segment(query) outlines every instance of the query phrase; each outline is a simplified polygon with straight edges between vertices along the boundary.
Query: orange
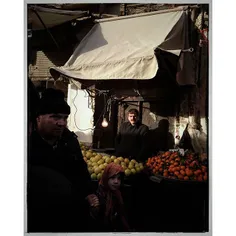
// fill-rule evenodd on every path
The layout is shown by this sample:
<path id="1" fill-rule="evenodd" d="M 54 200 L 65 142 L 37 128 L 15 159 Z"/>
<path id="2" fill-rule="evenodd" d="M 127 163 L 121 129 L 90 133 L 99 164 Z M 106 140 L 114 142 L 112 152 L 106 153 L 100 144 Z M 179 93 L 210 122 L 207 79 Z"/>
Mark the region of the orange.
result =
<path id="1" fill-rule="evenodd" d="M 180 172 L 176 171 L 173 173 L 177 176 L 180 174 L 178 173 Z"/>
<path id="2" fill-rule="evenodd" d="M 185 177 L 183 175 L 179 174 L 178 177 L 178 179 L 183 179 Z"/>
<path id="3" fill-rule="evenodd" d="M 168 176 L 168 172 L 164 172 L 163 176 L 167 177 Z"/>
<path id="4" fill-rule="evenodd" d="M 185 166 L 180 166 L 181 170 L 185 170 Z"/>
<path id="5" fill-rule="evenodd" d="M 174 160 L 176 161 L 180 161 L 180 158 L 178 157 Z"/>
<path id="6" fill-rule="evenodd" d="M 168 156 L 172 154 L 170 151 L 167 151 L 165 156 Z"/>
<path id="7" fill-rule="evenodd" d="M 178 166 L 179 165 L 178 162 L 174 162 L 174 166 Z"/>
<path id="8" fill-rule="evenodd" d="M 203 176 L 201 175 L 200 174 L 197 178 L 198 181 L 203 181 Z"/>
<path id="9" fill-rule="evenodd" d="M 189 180 L 189 177 L 188 176 L 184 176 L 184 180 Z"/>
<path id="10" fill-rule="evenodd" d="M 169 158 L 172 160 L 175 158 L 175 153 L 172 153 Z"/>
<path id="11" fill-rule="evenodd" d="M 185 171 L 184 170 L 180 170 L 180 174 L 184 176 L 185 175 Z"/>
<path id="12" fill-rule="evenodd" d="M 188 176 L 192 176 L 193 175 L 193 171 L 189 169 L 190 170 L 186 170 L 186 175 Z"/>
<path id="13" fill-rule="evenodd" d="M 180 167 L 178 166 L 174 168 L 178 171 L 180 171 Z"/>
<path id="14" fill-rule="evenodd" d="M 201 174 L 201 170 L 199 169 L 195 171 L 194 170 L 194 174 L 197 176 Z"/>
<path id="15" fill-rule="evenodd" d="M 207 180 L 207 176 L 205 176 L 207 175 L 203 176 L 203 180 L 206 181 Z"/>
<path id="16" fill-rule="evenodd" d="M 201 168 L 202 172 L 206 172 L 207 171 L 207 167 L 206 166 L 202 166 Z"/>
<path id="17" fill-rule="evenodd" d="M 170 163 L 173 164 L 176 162 L 173 160 L 171 160 Z"/>

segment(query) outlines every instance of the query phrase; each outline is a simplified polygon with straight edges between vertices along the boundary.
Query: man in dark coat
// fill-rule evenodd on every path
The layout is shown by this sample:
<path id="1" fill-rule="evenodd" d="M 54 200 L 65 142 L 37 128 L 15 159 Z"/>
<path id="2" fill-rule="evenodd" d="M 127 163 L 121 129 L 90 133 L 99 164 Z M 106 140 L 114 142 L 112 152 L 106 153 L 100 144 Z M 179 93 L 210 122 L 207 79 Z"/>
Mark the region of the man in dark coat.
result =
<path id="1" fill-rule="evenodd" d="M 31 134 L 32 130 L 34 130 L 34 129 L 36 125 L 36 109 L 38 106 L 40 98 L 38 93 L 34 85 L 30 79 L 28 79 L 28 134 Z"/>
<path id="2" fill-rule="evenodd" d="M 75 134 L 66 128 L 68 115 L 70 114 L 70 108 L 65 101 L 63 92 L 59 90 L 47 89 L 40 100 L 37 112 L 36 120 L 37 128 L 31 134 L 28 147 L 28 176 L 27 191 L 28 232 L 77 232 L 86 231 L 86 205 L 86 198 L 91 206 L 97 197 L 92 192 L 90 176 L 85 162 L 82 155 L 79 143 Z"/>
<path id="3" fill-rule="evenodd" d="M 128 113 L 128 122 L 125 122 L 121 124 L 120 129 L 117 135 L 116 140 L 116 155 L 119 156 L 126 157 L 130 159 L 134 159 L 138 161 L 145 161 L 148 157 L 148 132 L 149 130 L 147 126 L 141 123 L 138 119 L 139 114 L 138 110 L 134 109 L 130 109 Z"/>

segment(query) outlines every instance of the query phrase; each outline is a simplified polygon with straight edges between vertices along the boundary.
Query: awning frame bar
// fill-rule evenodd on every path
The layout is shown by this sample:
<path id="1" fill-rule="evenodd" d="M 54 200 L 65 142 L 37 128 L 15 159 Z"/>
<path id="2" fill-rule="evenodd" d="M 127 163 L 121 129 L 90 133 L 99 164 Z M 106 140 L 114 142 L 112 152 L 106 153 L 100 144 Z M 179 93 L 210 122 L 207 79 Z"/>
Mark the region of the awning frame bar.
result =
<path id="1" fill-rule="evenodd" d="M 33 11 L 36 15 L 40 21 L 42 25 L 43 25 L 45 29 L 48 33 L 55 44 L 58 50 L 60 49 L 60 48 L 57 42 L 53 36 L 48 28 L 47 28 L 42 19 L 38 13 L 37 10 L 33 10 Z"/>
<path id="2" fill-rule="evenodd" d="M 97 23 L 101 23 L 105 22 L 114 21 L 125 19 L 140 17 L 154 15 L 159 14 L 172 12 L 179 11 L 186 11 L 192 9 L 199 8 L 198 4 L 193 6 L 183 6 L 171 9 L 168 9 L 156 11 L 145 13 L 135 14 L 123 16 L 114 17 L 110 18 L 102 19 L 96 19 L 95 22 Z"/>

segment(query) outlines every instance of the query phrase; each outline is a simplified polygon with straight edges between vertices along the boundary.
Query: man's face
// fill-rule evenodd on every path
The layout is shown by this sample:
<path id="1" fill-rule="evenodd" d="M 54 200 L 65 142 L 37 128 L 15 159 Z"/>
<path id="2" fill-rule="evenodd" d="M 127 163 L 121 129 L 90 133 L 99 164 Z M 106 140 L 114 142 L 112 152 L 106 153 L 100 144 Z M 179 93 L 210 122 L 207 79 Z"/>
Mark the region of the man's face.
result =
<path id="1" fill-rule="evenodd" d="M 110 190 L 114 191 L 119 189 L 121 184 L 121 178 L 120 174 L 116 174 L 118 175 L 115 175 L 109 178 L 108 181 L 108 186 Z"/>
<path id="2" fill-rule="evenodd" d="M 60 137 L 67 125 L 67 121 L 68 115 L 66 114 L 59 113 L 57 114 L 50 114 L 40 115 L 37 119 L 37 125 L 38 131 L 42 134 L 46 136 L 53 137 Z"/>
<path id="3" fill-rule="evenodd" d="M 129 113 L 128 115 L 128 119 L 131 124 L 134 125 L 137 121 L 137 114 L 133 113 Z"/>

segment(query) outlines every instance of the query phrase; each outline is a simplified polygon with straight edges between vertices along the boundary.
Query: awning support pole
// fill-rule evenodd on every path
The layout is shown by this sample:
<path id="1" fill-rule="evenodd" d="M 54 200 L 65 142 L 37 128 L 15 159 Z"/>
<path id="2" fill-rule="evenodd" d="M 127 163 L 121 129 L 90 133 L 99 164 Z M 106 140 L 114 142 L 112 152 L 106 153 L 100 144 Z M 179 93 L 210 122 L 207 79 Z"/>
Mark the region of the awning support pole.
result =
<path id="1" fill-rule="evenodd" d="M 33 9 L 34 12 L 44 27 L 49 34 L 55 44 L 57 48 L 58 49 L 59 49 L 59 45 L 58 44 L 49 30 L 44 23 L 42 19 L 39 15 L 37 11 Z"/>
<path id="2" fill-rule="evenodd" d="M 201 68 L 202 52 L 202 48 L 199 44 L 199 51 L 198 66 L 198 70 L 197 81 L 197 85 L 199 89 L 201 85 Z M 201 8 L 201 12 L 202 16 L 201 17 L 201 21 L 200 30 L 204 29 L 203 28 L 204 20 L 204 10 L 202 5 Z"/>

